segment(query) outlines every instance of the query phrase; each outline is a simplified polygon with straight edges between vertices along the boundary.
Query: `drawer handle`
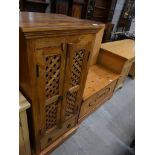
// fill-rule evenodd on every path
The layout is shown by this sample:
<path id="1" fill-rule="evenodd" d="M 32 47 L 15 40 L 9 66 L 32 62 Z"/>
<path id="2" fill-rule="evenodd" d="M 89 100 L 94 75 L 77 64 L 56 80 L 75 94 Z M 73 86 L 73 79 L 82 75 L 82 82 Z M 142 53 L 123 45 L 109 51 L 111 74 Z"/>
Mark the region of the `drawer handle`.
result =
<path id="1" fill-rule="evenodd" d="M 68 123 L 67 128 L 70 128 L 71 126 L 71 124 L 69 124 Z"/>
<path id="2" fill-rule="evenodd" d="M 96 101 L 102 97 L 110 92 L 110 88 L 106 88 L 104 92 L 101 94 L 97 96 L 95 101 Z"/>
<path id="3" fill-rule="evenodd" d="M 48 143 L 51 142 L 52 142 L 52 138 L 50 138 L 52 137 L 48 138 Z"/>
<path id="4" fill-rule="evenodd" d="M 110 92 L 110 88 L 106 88 L 105 93 L 106 94 Z"/>
<path id="5" fill-rule="evenodd" d="M 94 105 L 92 102 L 92 105 L 90 101 L 89 106 L 90 107 Z"/>

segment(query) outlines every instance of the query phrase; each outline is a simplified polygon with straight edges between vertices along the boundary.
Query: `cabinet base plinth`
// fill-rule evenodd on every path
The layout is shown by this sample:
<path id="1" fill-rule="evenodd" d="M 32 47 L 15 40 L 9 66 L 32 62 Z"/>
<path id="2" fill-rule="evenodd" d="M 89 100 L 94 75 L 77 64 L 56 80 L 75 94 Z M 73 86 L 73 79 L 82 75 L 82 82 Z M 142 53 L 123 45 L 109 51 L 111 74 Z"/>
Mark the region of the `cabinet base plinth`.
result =
<path id="1" fill-rule="evenodd" d="M 39 155 L 46 155 L 50 154 L 53 150 L 61 144 L 68 138 L 75 133 L 79 126 L 78 125 L 76 126 L 70 130 L 60 137 L 54 142 L 49 146 L 42 151 Z"/>

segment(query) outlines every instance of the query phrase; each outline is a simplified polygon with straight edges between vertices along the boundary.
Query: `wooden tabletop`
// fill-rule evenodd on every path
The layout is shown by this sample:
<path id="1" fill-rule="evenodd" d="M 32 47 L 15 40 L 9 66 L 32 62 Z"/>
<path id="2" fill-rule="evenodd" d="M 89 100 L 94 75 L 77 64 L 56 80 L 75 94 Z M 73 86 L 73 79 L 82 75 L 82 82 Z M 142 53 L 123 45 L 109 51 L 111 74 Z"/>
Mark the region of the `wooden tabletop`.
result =
<path id="1" fill-rule="evenodd" d="M 22 94 L 23 93 L 19 92 L 19 112 L 23 111 L 29 108 L 30 106 L 30 104 Z"/>
<path id="2" fill-rule="evenodd" d="M 120 56 L 127 59 L 131 59 L 135 57 L 135 41 L 130 39 L 124 39 L 126 40 L 122 40 L 110 42 L 101 44 L 101 49 L 105 50 Z"/>
<path id="3" fill-rule="evenodd" d="M 28 12 L 20 12 L 19 15 L 19 25 L 23 32 L 33 32 L 38 31 L 36 32 L 42 31 L 59 30 L 72 30 L 79 29 L 77 30 L 84 29 L 97 29 L 104 28 L 104 24 L 100 24 L 93 22 L 88 22 L 88 21 L 76 18 L 67 16 L 62 14 L 43 13 Z"/>

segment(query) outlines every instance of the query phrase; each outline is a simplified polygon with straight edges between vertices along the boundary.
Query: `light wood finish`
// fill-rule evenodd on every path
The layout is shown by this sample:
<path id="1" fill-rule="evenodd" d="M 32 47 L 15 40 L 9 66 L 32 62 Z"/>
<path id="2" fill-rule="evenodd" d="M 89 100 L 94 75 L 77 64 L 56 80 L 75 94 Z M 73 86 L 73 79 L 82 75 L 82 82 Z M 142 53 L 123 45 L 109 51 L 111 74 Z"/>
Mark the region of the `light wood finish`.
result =
<path id="1" fill-rule="evenodd" d="M 97 60 L 100 49 L 101 44 L 104 31 L 104 28 L 102 28 L 96 35 L 93 49 L 92 55 L 90 57 L 90 66 L 93 65 L 95 65 Z"/>
<path id="2" fill-rule="evenodd" d="M 127 40 L 116 41 L 102 44 L 100 50 L 98 57 L 97 63 L 101 65 L 110 69 L 110 70 L 119 74 L 121 74 L 121 75 L 117 83 L 116 90 L 122 87 L 125 80 L 128 74 L 132 64 L 135 60 L 135 52 L 134 47 L 135 43 L 134 40 L 133 40 L 125 39 Z"/>
<path id="3" fill-rule="evenodd" d="M 88 71 L 89 62 L 89 56 L 93 52 L 94 46 L 94 42 L 96 39 L 96 35 L 100 30 L 104 28 L 104 25 L 94 25 L 89 22 L 63 15 L 53 14 L 29 13 L 21 12 L 20 15 L 20 89 L 31 104 L 31 110 L 29 114 L 31 139 L 32 149 L 35 155 L 39 155 L 47 146 L 52 150 L 55 145 L 53 145 L 56 140 L 67 132 L 76 126 L 78 119 L 78 115 L 81 104 L 84 88 Z"/>
<path id="4" fill-rule="evenodd" d="M 103 49 L 110 52 L 114 54 L 122 57 L 127 59 L 131 59 L 135 57 L 135 42 L 134 40 L 126 39 L 124 40 L 122 40 L 110 42 L 102 44 L 101 45 L 101 49 Z"/>
<path id="5" fill-rule="evenodd" d="M 98 58 L 97 63 L 103 66 L 104 67 L 105 67 L 112 71 L 117 73 L 121 73 L 122 71 L 122 69 L 126 60 L 126 59 L 112 53 L 104 50 L 102 49 L 101 48 L 98 56 Z"/>
<path id="6" fill-rule="evenodd" d="M 19 125 L 19 154 L 22 155 L 31 155 L 30 145 L 29 136 L 28 125 L 27 120 L 27 116 L 26 111 L 29 107 L 30 109 L 30 105 L 23 95 L 20 92 L 19 94 L 19 122 L 20 120 Z"/>
<path id="7" fill-rule="evenodd" d="M 90 67 L 89 70 L 85 87 L 84 91 L 82 104 L 79 117 L 79 123 L 84 118 L 91 113 L 111 97 L 115 88 L 117 80 L 118 80 L 119 76 L 118 74 L 114 73 L 108 69 L 98 65 L 94 65 Z"/>
<path id="8" fill-rule="evenodd" d="M 78 128 L 78 125 L 74 127 L 63 135 L 64 136 L 59 137 L 54 143 L 51 144 L 53 145 L 51 145 L 42 151 L 39 155 L 47 155 L 58 146 L 62 143 L 69 137 L 73 134 L 75 133 Z"/>
<path id="9" fill-rule="evenodd" d="M 131 67 L 129 72 L 129 76 L 134 79 L 135 77 L 135 62 L 134 62 Z"/>
<path id="10" fill-rule="evenodd" d="M 113 81 L 117 80 L 119 76 L 118 74 L 114 73 L 108 69 L 106 68 L 101 67 L 103 66 L 98 65 L 94 65 L 90 67 L 89 70 L 87 78 L 85 87 L 83 95 L 83 100 L 85 100 L 100 90 L 104 88 L 108 85 Z"/>

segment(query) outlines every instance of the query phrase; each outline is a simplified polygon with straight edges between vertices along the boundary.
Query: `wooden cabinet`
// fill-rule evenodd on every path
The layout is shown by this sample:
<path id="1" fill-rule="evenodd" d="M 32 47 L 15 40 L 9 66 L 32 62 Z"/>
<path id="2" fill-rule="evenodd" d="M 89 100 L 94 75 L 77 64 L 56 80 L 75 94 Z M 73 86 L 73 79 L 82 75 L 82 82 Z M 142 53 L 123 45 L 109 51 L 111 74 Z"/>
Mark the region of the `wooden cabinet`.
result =
<path id="1" fill-rule="evenodd" d="M 82 14 L 82 12 L 84 8 L 85 3 L 84 0 L 73 0 L 72 5 L 72 11 L 71 16 L 79 18 L 81 18 Z"/>
<path id="2" fill-rule="evenodd" d="M 36 12 L 46 12 L 46 8 L 47 8 L 49 4 L 50 3 L 46 2 L 46 0 L 19 0 L 19 5 L 20 11 Z"/>
<path id="3" fill-rule="evenodd" d="M 115 8 L 117 0 L 107 0 L 109 1 L 105 0 L 90 0 L 86 3 L 88 3 L 86 17 L 88 19 L 104 22 L 104 23 L 111 22 Z"/>
<path id="4" fill-rule="evenodd" d="M 126 39 L 124 40 L 111 42 L 102 44 L 101 47 L 98 58 L 98 63 L 102 65 L 103 66 L 108 68 L 114 72 L 119 74 L 121 75 L 117 83 L 116 89 L 120 88 L 122 87 L 125 80 L 129 73 L 131 66 L 135 60 L 135 53 L 134 44 L 135 44 L 134 40 Z"/>
<path id="5" fill-rule="evenodd" d="M 27 120 L 27 114 L 26 110 L 30 108 L 30 104 L 29 103 L 21 93 L 19 93 L 19 155 L 31 155 L 30 143 L 29 138 L 29 132 Z"/>
<path id="6" fill-rule="evenodd" d="M 85 21 L 63 15 L 34 13 L 21 13 L 20 14 L 20 89 L 31 104 L 31 111 L 29 114 L 32 149 L 34 154 L 45 154 L 53 149 L 77 129 L 78 114 L 80 107 L 89 65 L 89 57 L 95 44 L 96 35 L 100 30 L 104 28 L 104 25 L 94 25 Z"/>

